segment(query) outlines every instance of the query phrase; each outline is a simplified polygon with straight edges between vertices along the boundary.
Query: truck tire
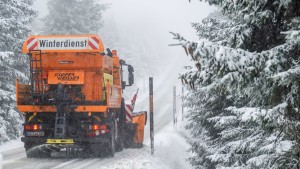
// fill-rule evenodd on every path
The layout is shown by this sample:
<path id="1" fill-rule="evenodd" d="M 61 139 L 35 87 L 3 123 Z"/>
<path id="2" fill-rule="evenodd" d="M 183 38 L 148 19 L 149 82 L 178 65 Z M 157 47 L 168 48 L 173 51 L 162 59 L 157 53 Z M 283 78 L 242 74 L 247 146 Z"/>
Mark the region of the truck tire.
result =
<path id="1" fill-rule="evenodd" d="M 115 151 L 118 152 L 122 151 L 124 148 L 123 137 L 123 133 L 121 133 L 125 131 L 121 130 L 123 129 L 119 130 L 119 135 L 117 140 L 115 144 Z"/>
<path id="2" fill-rule="evenodd" d="M 122 98 L 121 105 L 121 107 L 119 111 L 119 115 L 118 118 L 119 116 L 118 129 L 118 137 L 116 143 L 116 151 L 118 152 L 123 150 L 124 148 L 125 131 L 126 120 L 125 107 L 125 103 L 124 98 Z"/>
<path id="3" fill-rule="evenodd" d="M 101 144 L 90 144 L 87 146 L 85 146 L 83 154 L 82 153 L 83 158 L 98 157 L 102 157 L 102 153 L 104 153 L 100 150 L 102 150 L 101 148 Z"/>
<path id="4" fill-rule="evenodd" d="M 115 127 L 114 122 L 112 122 L 111 129 L 110 128 L 111 132 L 109 140 L 109 143 L 107 148 L 107 152 L 106 150 L 108 157 L 114 157 L 115 149 L 116 148 L 115 145 L 116 147 L 115 142 L 116 142 L 115 137 Z"/>
<path id="5" fill-rule="evenodd" d="M 124 133 L 125 129 L 124 131 L 125 124 L 122 119 L 122 118 L 121 116 L 118 124 L 118 136 L 116 140 L 116 151 L 119 152 L 123 150 L 124 148 Z"/>

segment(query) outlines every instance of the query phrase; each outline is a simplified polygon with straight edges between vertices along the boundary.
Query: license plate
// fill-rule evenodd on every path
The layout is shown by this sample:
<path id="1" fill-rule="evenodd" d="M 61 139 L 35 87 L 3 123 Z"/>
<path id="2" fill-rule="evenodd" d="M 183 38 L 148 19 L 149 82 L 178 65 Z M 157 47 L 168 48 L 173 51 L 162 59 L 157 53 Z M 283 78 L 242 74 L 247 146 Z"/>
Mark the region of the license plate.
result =
<path id="1" fill-rule="evenodd" d="M 44 132 L 43 131 L 31 132 L 27 131 L 26 134 L 26 136 L 44 136 Z"/>

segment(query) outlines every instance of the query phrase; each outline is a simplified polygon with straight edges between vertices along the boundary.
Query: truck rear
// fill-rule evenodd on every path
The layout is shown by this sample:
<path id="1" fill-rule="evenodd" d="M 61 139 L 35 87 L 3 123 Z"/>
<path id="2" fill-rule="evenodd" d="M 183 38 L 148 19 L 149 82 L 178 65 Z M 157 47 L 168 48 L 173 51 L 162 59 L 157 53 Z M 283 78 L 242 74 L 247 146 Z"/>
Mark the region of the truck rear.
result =
<path id="1" fill-rule="evenodd" d="M 26 151 L 27 157 L 50 157 L 53 151 L 59 151 L 63 149 L 71 150 L 79 150 L 88 154 L 97 155 L 105 154 L 109 156 L 114 156 L 114 151 L 121 151 L 125 146 L 129 147 L 135 144 L 141 145 L 143 141 L 141 130 L 138 126 L 144 126 L 146 117 L 146 111 L 137 116 L 142 119 L 138 121 L 126 120 L 127 115 L 126 108 L 122 95 L 124 87 L 133 85 L 133 67 L 120 60 L 116 50 L 104 52 L 104 47 L 100 38 L 96 35 L 71 35 L 65 36 L 31 36 L 25 41 L 22 52 L 28 54 L 30 62 L 30 84 L 21 84 L 16 79 L 16 87 L 17 107 L 19 111 L 24 113 L 24 135 L 21 139 L 24 143 Z M 123 77 L 123 69 L 128 67 L 128 84 Z"/>

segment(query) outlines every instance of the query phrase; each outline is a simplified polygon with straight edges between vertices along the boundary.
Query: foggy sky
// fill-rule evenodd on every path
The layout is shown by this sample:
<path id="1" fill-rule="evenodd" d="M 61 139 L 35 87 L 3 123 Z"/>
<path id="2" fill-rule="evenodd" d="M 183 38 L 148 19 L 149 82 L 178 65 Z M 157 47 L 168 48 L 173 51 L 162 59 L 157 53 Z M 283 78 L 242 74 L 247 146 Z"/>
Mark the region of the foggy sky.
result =
<path id="1" fill-rule="evenodd" d="M 110 8 L 104 13 L 104 29 L 106 24 L 113 23 L 117 30 L 119 38 L 120 38 L 124 44 L 127 40 L 133 40 L 137 43 L 146 41 L 148 45 L 161 55 L 160 61 L 161 65 L 153 65 L 153 69 L 160 69 L 160 80 L 163 80 L 162 77 L 173 77 L 168 80 L 169 85 L 175 84 L 179 85 L 178 75 L 182 69 L 183 66 L 191 64 L 190 58 L 186 56 L 182 47 L 169 47 L 168 44 L 175 43 L 177 41 L 173 41 L 169 31 L 182 34 L 187 38 L 193 40 L 198 40 L 195 31 L 191 26 L 191 22 L 199 22 L 209 14 L 214 9 L 207 4 L 198 0 L 194 0 L 190 3 L 186 0 L 102 0 L 98 2 L 110 4 Z M 47 0 L 37 0 L 34 2 L 34 6 L 39 12 L 39 18 L 44 17 L 47 13 L 47 6 L 46 4 Z"/>
<path id="2" fill-rule="evenodd" d="M 186 0 L 108 0 L 100 2 L 110 3 L 110 9 L 104 13 L 106 23 L 113 21 L 123 42 L 130 39 L 135 39 L 136 44 L 145 40 L 150 47 L 155 49 L 157 53 L 161 55 L 160 60 L 161 65 L 152 65 L 156 69 L 160 69 L 162 78 L 164 77 L 163 73 L 168 73 L 169 77 L 171 72 L 174 78 L 170 81 L 179 84 L 178 75 L 182 69 L 183 66 L 191 64 L 189 57 L 186 56 L 182 47 L 169 47 L 168 44 L 175 43 L 177 41 L 173 41 L 169 31 L 182 34 L 187 38 L 191 40 L 197 40 L 196 32 L 191 26 L 191 22 L 199 22 L 209 14 L 214 9 L 207 4 L 196 0 L 195 0 L 190 3 Z"/>
<path id="3" fill-rule="evenodd" d="M 102 3 L 110 4 L 110 8 L 104 14 L 106 20 L 113 18 L 116 22 L 119 29 L 125 31 L 134 32 L 138 31 L 139 32 L 143 31 L 148 32 L 164 33 L 169 31 L 180 32 L 190 39 L 196 39 L 194 29 L 191 28 L 190 23 L 195 22 L 199 22 L 211 12 L 214 9 L 206 3 L 194 0 L 190 3 L 186 0 L 98 0 Z M 38 10 L 40 18 L 48 14 L 47 5 L 48 0 L 34 0 L 34 8 Z"/>

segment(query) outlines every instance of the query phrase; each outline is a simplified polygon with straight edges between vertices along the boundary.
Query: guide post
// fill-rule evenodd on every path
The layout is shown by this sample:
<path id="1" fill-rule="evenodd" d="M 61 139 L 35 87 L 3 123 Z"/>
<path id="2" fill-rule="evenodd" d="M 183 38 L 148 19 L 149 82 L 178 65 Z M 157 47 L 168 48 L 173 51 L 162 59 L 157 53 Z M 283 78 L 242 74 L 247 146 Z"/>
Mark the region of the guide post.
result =
<path id="1" fill-rule="evenodd" d="M 150 119 L 150 130 L 151 146 L 151 155 L 155 154 L 154 153 L 154 131 L 153 116 L 153 77 L 149 77 L 149 97 L 150 95 L 149 99 Z"/>

